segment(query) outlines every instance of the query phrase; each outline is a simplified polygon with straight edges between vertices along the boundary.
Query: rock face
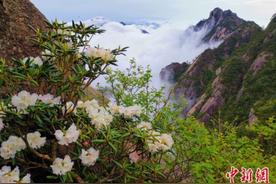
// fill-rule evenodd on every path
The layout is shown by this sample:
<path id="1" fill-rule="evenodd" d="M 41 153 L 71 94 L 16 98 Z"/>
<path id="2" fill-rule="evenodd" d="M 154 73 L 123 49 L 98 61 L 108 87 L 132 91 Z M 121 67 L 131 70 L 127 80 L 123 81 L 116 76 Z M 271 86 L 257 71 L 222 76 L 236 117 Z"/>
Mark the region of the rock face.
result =
<path id="1" fill-rule="evenodd" d="M 188 68 L 189 64 L 188 64 L 184 62 L 185 63 L 179 64 L 181 63 L 173 63 L 167 66 L 161 70 L 160 75 L 160 79 L 164 81 L 174 82 L 178 80 L 179 76 Z"/>
<path id="2" fill-rule="evenodd" d="M 254 109 L 250 109 L 250 111 L 248 119 L 249 125 L 251 125 L 259 119 L 257 117 L 254 113 Z"/>
<path id="3" fill-rule="evenodd" d="M 252 71 L 253 73 L 254 76 L 258 71 L 262 69 L 265 64 L 269 59 L 269 58 L 273 56 L 272 55 L 271 53 L 267 53 L 263 52 L 259 54 L 252 64 L 249 69 L 249 71 Z"/>
<path id="4" fill-rule="evenodd" d="M 36 47 L 34 45 L 31 40 L 34 36 L 34 32 L 31 28 L 38 29 L 36 28 L 45 29 L 46 27 L 45 18 L 35 6 L 28 0 L 0 0 L 0 49 L 0 57 L 8 60 L 12 58 L 16 58 L 28 56 L 36 56 L 40 54 L 40 50 Z"/>
<path id="5" fill-rule="evenodd" d="M 182 74 L 175 87 L 175 92 L 177 97 L 184 95 L 188 100 L 193 99 L 197 99 L 207 90 L 213 89 L 213 98 L 207 100 L 206 105 L 202 104 L 202 107 L 199 109 L 199 104 L 196 104 L 196 100 L 191 102 L 195 103 L 199 112 L 202 114 L 208 113 L 211 116 L 217 107 L 222 106 L 224 101 L 221 95 L 224 93 L 224 88 L 220 78 L 224 70 L 219 66 L 222 64 L 221 61 L 227 60 L 233 53 L 238 45 L 241 45 L 247 43 L 259 28 L 254 25 L 248 25 L 248 28 L 239 28 L 216 49 L 208 49 L 201 54 L 186 71 Z M 188 114 L 193 114 L 186 109 L 185 112 L 188 112 Z M 204 117 L 200 120 L 207 120 L 208 118 Z M 189 105 L 193 107 L 193 103 Z M 212 110 L 208 109 L 212 107 Z M 199 101 L 202 102 L 202 100 Z"/>
<path id="6" fill-rule="evenodd" d="M 259 26 L 252 22 L 242 20 L 235 14 L 230 11 L 223 11 L 219 9 L 215 9 L 211 13 L 209 18 L 197 24 L 194 29 L 201 29 L 202 26 L 210 25 L 210 22 L 217 22 L 217 25 L 228 25 L 227 20 L 235 26 L 235 29 L 227 29 L 228 36 L 224 37 L 220 37 L 218 33 L 222 30 L 220 26 L 214 26 L 213 34 L 204 38 L 208 40 L 224 39 L 223 43 L 217 48 L 205 50 L 200 56 L 198 56 L 185 72 L 183 72 L 177 81 L 175 87 L 175 97 L 185 97 L 188 101 L 190 105 L 183 110 L 183 115 L 193 115 L 204 122 L 209 122 L 212 118 L 216 118 L 219 111 L 226 121 L 233 121 L 237 123 L 250 120 L 252 123 L 252 111 L 256 112 L 256 117 L 259 109 L 265 109 L 257 104 L 270 104 L 275 101 L 276 79 L 276 18 L 273 18 L 266 30 L 262 30 Z"/>

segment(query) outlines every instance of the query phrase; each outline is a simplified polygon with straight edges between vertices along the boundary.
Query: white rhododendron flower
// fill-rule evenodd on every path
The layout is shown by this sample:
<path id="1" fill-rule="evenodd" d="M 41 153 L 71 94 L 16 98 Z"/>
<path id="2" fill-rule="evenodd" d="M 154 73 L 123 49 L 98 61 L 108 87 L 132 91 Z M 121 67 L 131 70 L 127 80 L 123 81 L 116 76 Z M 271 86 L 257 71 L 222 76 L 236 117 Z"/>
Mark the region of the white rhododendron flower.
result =
<path id="1" fill-rule="evenodd" d="M 160 135 L 160 133 L 156 131 L 152 130 L 150 130 L 149 133 L 150 137 L 149 137 L 147 141 L 146 139 L 147 146 L 148 144 L 149 151 L 153 153 L 159 151 L 160 147 L 160 143 L 158 139 Z"/>
<path id="2" fill-rule="evenodd" d="M 79 136 L 80 132 L 77 128 L 75 124 L 73 123 L 65 133 L 65 134 L 60 130 L 56 130 L 55 132 L 55 136 L 58 141 L 59 144 L 62 145 L 69 145 L 71 143 L 76 142 Z"/>
<path id="3" fill-rule="evenodd" d="M 48 57 L 53 55 L 51 51 L 47 50 L 44 50 L 41 55 L 42 55 L 42 59 L 44 60 L 48 60 L 50 57 Z M 53 56 L 52 59 L 55 59 Z"/>
<path id="4" fill-rule="evenodd" d="M 29 144 L 30 147 L 34 149 L 40 148 L 40 147 L 44 146 L 44 145 L 46 142 L 46 137 L 41 137 L 41 136 L 40 132 L 36 131 L 37 132 L 29 133 L 27 135 L 27 140 Z"/>
<path id="5" fill-rule="evenodd" d="M 152 128 L 152 127 L 151 123 L 147 122 L 142 122 L 138 124 L 137 127 L 138 129 L 147 130 L 151 130 Z"/>
<path id="6" fill-rule="evenodd" d="M 18 183 L 16 182 L 25 183 L 29 183 L 31 182 L 30 175 L 31 174 L 28 174 L 20 180 L 20 172 L 18 167 L 16 167 L 12 170 L 10 166 L 3 166 L 0 171 L 0 183 Z"/>
<path id="7" fill-rule="evenodd" d="M 63 158 L 65 159 L 57 158 L 56 158 L 51 166 L 53 173 L 57 175 L 64 175 L 68 172 L 72 170 L 74 164 L 71 160 L 70 156 L 68 155 L 67 155 Z"/>
<path id="8" fill-rule="evenodd" d="M 88 114 L 89 112 L 98 110 L 100 107 L 97 100 L 93 99 L 94 100 L 89 100 L 85 102 L 84 101 L 83 107 L 84 105 L 84 109 L 85 107 Z"/>
<path id="9" fill-rule="evenodd" d="M 92 124 L 96 126 L 94 127 L 99 130 L 109 125 L 113 120 L 113 116 L 106 110 L 102 107 L 100 107 L 97 101 L 93 99 L 93 100 L 88 101 L 84 102 L 79 102 L 78 105 L 79 108 L 85 108 L 86 112 L 87 112 Z"/>
<path id="10" fill-rule="evenodd" d="M 41 58 L 39 57 L 35 57 L 37 58 L 34 58 L 32 63 L 36 65 L 41 66 L 43 65 L 43 62 Z"/>
<path id="11" fill-rule="evenodd" d="M 166 151 L 172 148 L 172 146 L 174 143 L 172 136 L 169 134 L 161 134 L 159 138 L 159 141 L 161 145 L 160 144 L 160 149 L 164 151 Z"/>
<path id="12" fill-rule="evenodd" d="M 2 119 L 0 117 L 0 132 L 1 132 L 5 125 L 4 124 Z"/>
<path id="13" fill-rule="evenodd" d="M 155 152 L 162 151 L 166 151 L 172 148 L 172 146 L 174 142 L 171 135 L 169 134 L 161 134 L 158 132 L 154 131 L 150 131 L 151 138 L 146 141 L 150 152 L 154 153 Z"/>
<path id="14" fill-rule="evenodd" d="M 38 56 L 38 57 L 33 58 L 35 57 L 27 57 L 22 60 L 23 64 L 27 64 L 26 63 L 29 59 L 31 62 L 31 64 L 41 66 L 43 65 L 43 63 L 42 59 Z"/>
<path id="15" fill-rule="evenodd" d="M 30 106 L 36 105 L 35 104 L 38 98 L 38 95 L 36 94 L 31 94 L 28 92 L 24 90 L 24 91 L 19 92 L 18 94 L 12 97 L 11 101 L 12 105 L 14 105 L 18 110 L 22 110 L 24 111 Z"/>
<path id="16" fill-rule="evenodd" d="M 68 113 L 74 112 L 74 113 L 78 112 L 75 110 L 77 109 L 73 107 L 75 106 L 73 102 L 69 101 L 69 103 L 68 101 L 62 109 L 63 113 L 63 114 Z"/>
<path id="17" fill-rule="evenodd" d="M 35 58 L 31 57 L 26 57 L 22 59 L 22 63 L 25 64 L 27 64 L 25 63 L 29 60 L 33 60 Z"/>
<path id="18" fill-rule="evenodd" d="M 60 104 L 61 97 L 54 97 L 54 96 L 50 94 L 47 94 L 43 95 L 39 95 L 38 99 L 42 101 L 43 103 L 51 105 L 56 105 Z"/>
<path id="19" fill-rule="evenodd" d="M 5 159 L 7 159 L 14 158 L 16 153 L 26 148 L 26 145 L 22 138 L 14 136 L 10 136 L 7 141 L 2 142 L 0 150 L 0 156 Z"/>
<path id="20" fill-rule="evenodd" d="M 96 126 L 94 127 L 98 130 L 99 130 L 103 128 L 108 126 L 113 120 L 113 116 L 103 108 L 100 108 L 96 110 L 94 109 L 90 109 L 88 113 L 88 114 L 91 119 L 91 123 Z"/>
<path id="21" fill-rule="evenodd" d="M 149 151 L 152 153 L 154 153 L 159 151 L 160 149 L 159 144 L 158 143 L 150 142 L 148 143 Z"/>
<path id="22" fill-rule="evenodd" d="M 94 100 L 89 100 L 84 102 L 80 101 L 78 101 L 77 106 L 77 108 L 83 108 L 85 109 L 87 113 L 94 111 L 98 111 L 98 110 L 100 107 L 97 101 L 93 99 Z"/>
<path id="23" fill-rule="evenodd" d="M 85 54 L 89 57 L 94 58 L 100 58 L 105 62 L 113 60 L 115 57 L 111 52 L 110 50 L 101 48 L 96 48 L 90 47 L 92 48 L 88 48 Z"/>
<path id="24" fill-rule="evenodd" d="M 28 174 L 22 178 L 19 182 L 20 183 L 31 183 L 31 176 L 32 175 Z"/>
<path id="25" fill-rule="evenodd" d="M 142 110 L 141 106 L 137 105 L 133 105 L 135 106 L 124 107 L 126 108 L 121 108 L 121 114 L 122 114 L 127 118 L 131 118 L 135 116 L 140 116 L 141 112 L 142 114 Z"/>
<path id="26" fill-rule="evenodd" d="M 119 105 L 114 104 L 111 102 L 109 102 L 108 106 L 111 113 L 112 115 L 113 113 L 113 115 L 121 112 L 122 107 L 118 106 Z"/>
<path id="27" fill-rule="evenodd" d="M 77 104 L 77 108 L 86 108 L 85 103 L 82 101 L 78 101 Z"/>
<path id="28" fill-rule="evenodd" d="M 10 166 L 3 166 L 0 171 L 0 183 L 14 183 L 18 182 L 20 178 L 19 177 L 19 173 L 20 175 L 19 170 L 17 166 L 15 169 L 13 169 L 12 171 Z"/>
<path id="29" fill-rule="evenodd" d="M 82 154 L 81 152 L 80 158 L 82 162 L 83 165 L 89 166 L 93 166 L 98 158 L 99 156 L 99 151 L 94 149 L 95 148 L 91 148 L 87 150 L 87 151 L 83 149 L 82 150 Z"/>

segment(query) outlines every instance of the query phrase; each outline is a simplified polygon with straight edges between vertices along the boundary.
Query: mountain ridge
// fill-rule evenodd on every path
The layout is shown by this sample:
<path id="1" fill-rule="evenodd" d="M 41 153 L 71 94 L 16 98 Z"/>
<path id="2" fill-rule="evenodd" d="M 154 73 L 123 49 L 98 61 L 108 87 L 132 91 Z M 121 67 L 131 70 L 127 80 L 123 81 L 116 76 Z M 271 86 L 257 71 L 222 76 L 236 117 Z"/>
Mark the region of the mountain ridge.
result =
<path id="1" fill-rule="evenodd" d="M 223 10 L 219 8 L 215 8 L 215 9 L 211 11 L 209 17 L 206 19 L 202 20 L 193 27 L 195 31 L 198 31 L 206 27 L 210 30 L 209 31 L 202 40 L 205 42 L 216 41 L 223 40 L 230 36 L 232 32 L 233 32 L 242 24 L 246 23 L 248 21 L 243 20 L 230 10 L 227 10 L 223 11 Z"/>
<path id="2" fill-rule="evenodd" d="M 249 21 L 243 21 L 228 37 L 224 38 L 223 42 L 219 47 L 212 49 L 207 49 L 200 55 L 193 62 L 180 76 L 176 81 L 174 92 L 177 98 L 183 96 L 188 100 L 189 104 L 183 111 L 183 115 L 191 115 L 195 116 L 202 121 L 206 123 L 219 116 L 224 117 L 224 120 L 239 123 L 249 120 L 252 121 L 257 119 L 256 113 L 261 107 L 255 107 L 262 103 L 264 107 L 269 105 L 270 113 L 265 113 L 266 117 L 270 116 L 275 108 L 274 97 L 272 91 L 276 85 L 273 80 L 270 86 L 267 79 L 275 77 L 275 55 L 276 49 L 274 40 L 276 35 L 275 24 L 275 19 L 274 17 L 264 31 L 256 23 Z M 218 9 L 214 9 L 215 13 L 211 11 L 210 16 L 223 13 Z M 265 90 L 261 90 L 259 86 L 263 86 Z M 201 21 L 199 25 L 204 25 Z M 266 65 L 270 65 L 269 69 Z"/>

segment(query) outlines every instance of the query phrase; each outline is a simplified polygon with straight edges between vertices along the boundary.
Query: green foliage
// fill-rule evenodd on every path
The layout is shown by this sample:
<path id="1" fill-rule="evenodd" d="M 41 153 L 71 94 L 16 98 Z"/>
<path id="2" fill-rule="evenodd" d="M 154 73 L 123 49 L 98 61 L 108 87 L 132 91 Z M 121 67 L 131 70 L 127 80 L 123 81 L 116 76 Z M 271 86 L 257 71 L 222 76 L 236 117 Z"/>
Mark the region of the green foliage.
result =
<path id="1" fill-rule="evenodd" d="M 245 167 L 246 168 L 255 168 L 266 166 L 267 162 L 266 162 L 258 141 L 244 136 L 240 137 L 237 133 L 235 128 L 224 124 L 224 130 L 222 133 L 216 129 L 209 130 L 202 124 L 193 118 L 189 118 L 185 120 L 180 120 L 177 122 L 176 135 L 175 141 L 183 144 L 176 144 L 176 149 L 179 154 L 179 162 L 183 164 L 181 168 L 182 169 L 189 172 L 192 176 L 192 181 L 195 183 L 224 183 L 229 181 L 225 177 L 226 172 L 229 171 L 231 166 L 235 166 L 237 168 Z"/>
<path id="2" fill-rule="evenodd" d="M 266 100 L 262 100 L 256 103 L 255 102 L 254 109 L 255 113 L 259 120 L 265 121 L 265 120 L 269 119 L 272 115 L 275 116 L 276 108 L 276 99 L 274 98 L 273 98 Z"/>
<path id="3" fill-rule="evenodd" d="M 242 85 L 242 90 L 241 96 L 237 99 L 236 95 L 231 94 L 231 87 L 228 87 L 228 93 L 226 94 L 228 99 L 228 103 L 224 106 L 223 110 L 223 114 L 224 120 L 234 120 L 238 122 L 246 122 L 248 118 L 251 108 L 258 112 L 256 115 L 263 120 L 269 118 L 275 114 L 275 90 L 276 82 L 275 75 L 273 75 L 276 71 L 276 60 L 273 59 L 266 62 L 261 71 L 260 69 L 255 75 L 253 72 L 248 72 L 245 76 Z M 232 81 L 239 81 L 238 77 L 234 77 L 236 78 L 231 80 Z M 236 68 L 236 71 L 239 71 L 241 69 Z M 237 85 L 232 84 L 234 88 Z M 231 77 L 228 77 L 229 81 Z M 235 75 L 238 76 L 238 74 Z"/>
<path id="4" fill-rule="evenodd" d="M 247 133 L 250 137 L 254 137 L 258 138 L 259 142 L 262 147 L 267 155 L 276 155 L 276 149 L 275 151 L 276 141 L 275 142 L 276 134 L 276 122 L 275 117 L 272 117 L 264 121 L 257 121 L 251 126 L 247 127 Z"/>
<path id="5" fill-rule="evenodd" d="M 148 67 L 145 69 L 140 66 L 137 66 L 133 59 L 130 63 L 130 67 L 126 69 L 126 72 L 118 70 L 112 71 L 110 68 L 107 72 L 106 82 L 110 84 L 110 88 L 105 88 L 100 91 L 110 92 L 118 105 L 130 106 L 136 104 L 143 106 L 145 110 L 145 114 L 149 115 L 150 114 L 157 113 L 158 107 L 165 103 L 166 100 L 163 95 L 163 88 L 159 89 L 156 89 L 151 86 L 151 79 L 152 77 L 150 68 Z"/>

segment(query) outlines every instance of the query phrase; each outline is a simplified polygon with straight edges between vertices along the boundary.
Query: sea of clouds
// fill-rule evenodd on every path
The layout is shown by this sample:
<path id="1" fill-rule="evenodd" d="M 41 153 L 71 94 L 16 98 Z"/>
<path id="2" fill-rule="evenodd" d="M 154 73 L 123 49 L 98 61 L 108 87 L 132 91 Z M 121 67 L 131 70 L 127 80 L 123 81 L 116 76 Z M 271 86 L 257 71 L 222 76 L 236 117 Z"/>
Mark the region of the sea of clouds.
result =
<path id="1" fill-rule="evenodd" d="M 129 60 L 134 58 L 138 64 L 145 67 L 148 65 L 151 67 L 153 76 L 152 82 L 155 87 L 159 87 L 164 84 L 159 78 L 159 74 L 162 68 L 174 62 L 186 62 L 190 63 L 201 53 L 208 48 L 213 48 L 218 46 L 221 42 L 208 43 L 204 43 L 200 40 L 208 33 L 208 26 L 199 31 L 195 32 L 193 28 L 182 25 L 165 22 L 153 23 L 138 23 L 140 24 L 131 23 L 127 24 L 119 22 L 109 21 L 103 18 L 94 18 L 96 19 L 89 20 L 84 23 L 89 24 L 94 24 L 100 27 L 106 31 L 102 34 L 94 36 L 91 42 L 91 46 L 99 46 L 108 49 L 114 49 L 119 46 L 124 47 L 129 47 L 126 53 L 126 56 L 120 56 L 118 64 L 119 69 L 124 69 L 129 66 Z M 102 79 L 97 80 L 101 81 Z"/>

